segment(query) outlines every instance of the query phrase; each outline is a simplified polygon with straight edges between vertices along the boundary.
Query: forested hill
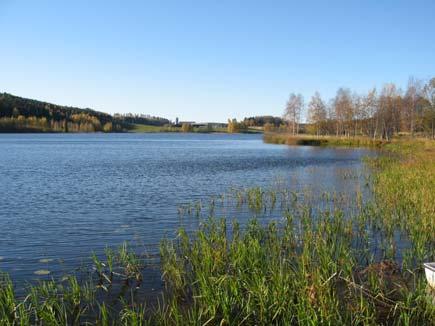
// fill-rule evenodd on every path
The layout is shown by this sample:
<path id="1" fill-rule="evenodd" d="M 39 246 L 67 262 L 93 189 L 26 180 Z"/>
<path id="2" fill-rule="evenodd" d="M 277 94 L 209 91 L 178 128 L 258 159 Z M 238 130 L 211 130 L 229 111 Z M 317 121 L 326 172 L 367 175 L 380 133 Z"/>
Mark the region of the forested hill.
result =
<path id="1" fill-rule="evenodd" d="M 170 121 L 166 119 L 146 116 L 131 115 L 133 114 L 112 116 L 112 115 L 87 108 L 84 109 L 75 107 L 63 106 L 16 96 L 6 93 L 0 93 L 0 132 L 95 132 L 102 131 L 107 132 L 118 131 L 128 131 L 134 123 L 145 124 L 162 125 Z"/>
<path id="2" fill-rule="evenodd" d="M 0 93 L 0 131 L 7 132 L 82 132 L 105 131 L 111 131 L 121 127 L 115 124 L 111 115 L 93 110 L 57 105 L 45 102 L 20 97 L 5 93 Z"/>

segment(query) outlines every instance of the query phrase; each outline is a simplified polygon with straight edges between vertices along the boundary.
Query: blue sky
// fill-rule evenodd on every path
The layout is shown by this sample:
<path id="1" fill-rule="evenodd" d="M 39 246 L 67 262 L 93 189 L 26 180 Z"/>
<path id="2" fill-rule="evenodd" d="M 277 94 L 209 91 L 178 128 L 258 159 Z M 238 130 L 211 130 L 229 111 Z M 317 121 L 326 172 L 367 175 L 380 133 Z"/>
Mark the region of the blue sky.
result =
<path id="1" fill-rule="evenodd" d="M 22 96 L 68 105 L 93 108 L 110 113 L 119 112 L 145 113 L 175 119 L 201 121 L 224 121 L 228 118 L 267 114 L 281 115 L 289 92 L 301 92 L 307 101 L 317 89 L 325 99 L 334 96 L 337 87 L 346 86 L 358 92 L 364 92 L 375 86 L 381 87 L 383 83 L 393 82 L 404 88 L 410 75 L 424 79 L 435 76 L 435 1 L 181 1 L 43 1 L 0 0 L 0 90 Z"/>

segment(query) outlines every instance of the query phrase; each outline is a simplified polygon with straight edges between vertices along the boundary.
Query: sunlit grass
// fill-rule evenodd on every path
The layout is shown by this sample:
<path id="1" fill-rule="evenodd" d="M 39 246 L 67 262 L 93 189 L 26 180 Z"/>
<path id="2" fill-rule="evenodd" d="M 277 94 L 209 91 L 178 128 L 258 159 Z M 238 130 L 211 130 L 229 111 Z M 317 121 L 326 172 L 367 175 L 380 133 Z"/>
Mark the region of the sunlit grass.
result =
<path id="1" fill-rule="evenodd" d="M 265 133 L 263 138 L 266 143 L 279 144 L 294 145 L 317 146 L 335 146 L 358 147 L 381 147 L 387 143 L 386 141 L 375 139 L 377 140 L 366 137 L 345 137 L 323 136 L 301 135 L 293 135 L 286 133 L 272 133 Z"/>

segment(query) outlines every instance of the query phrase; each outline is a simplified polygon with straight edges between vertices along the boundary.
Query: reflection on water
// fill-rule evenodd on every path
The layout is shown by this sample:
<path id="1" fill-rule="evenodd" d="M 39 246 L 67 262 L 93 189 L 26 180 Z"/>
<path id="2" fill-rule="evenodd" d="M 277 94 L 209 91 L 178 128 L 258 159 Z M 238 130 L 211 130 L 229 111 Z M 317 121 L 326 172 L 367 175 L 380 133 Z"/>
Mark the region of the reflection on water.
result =
<path id="1" fill-rule="evenodd" d="M 361 149 L 341 149 L 306 147 L 293 147 L 264 144 L 260 135 L 132 134 L 32 134 L 28 135 L 0 135 L 0 225 L 2 233 L 0 240 L 0 269 L 9 272 L 15 281 L 21 281 L 61 274 L 86 264 L 92 251 L 102 252 L 106 246 L 116 246 L 125 241 L 133 242 L 152 257 L 157 255 L 159 242 L 165 235 L 173 236 L 181 224 L 193 229 L 197 226 L 197 219 L 181 217 L 177 209 L 184 204 L 200 200 L 205 202 L 234 188 L 262 186 L 266 188 L 280 183 L 296 193 L 353 192 L 363 189 L 362 167 L 361 158 L 371 152 Z M 253 214 L 248 211 L 219 211 L 228 218 L 248 219 Z M 158 267 L 147 280 L 151 285 L 159 281 Z"/>

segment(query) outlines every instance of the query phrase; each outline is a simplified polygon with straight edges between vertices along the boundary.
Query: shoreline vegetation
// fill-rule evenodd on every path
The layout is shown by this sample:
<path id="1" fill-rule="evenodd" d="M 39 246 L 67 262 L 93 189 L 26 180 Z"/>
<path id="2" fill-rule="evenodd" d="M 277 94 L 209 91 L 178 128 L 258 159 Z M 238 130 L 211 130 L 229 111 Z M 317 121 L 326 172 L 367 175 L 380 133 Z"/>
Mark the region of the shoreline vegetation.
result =
<path id="1" fill-rule="evenodd" d="M 430 140 L 400 139 L 380 144 L 383 155 L 365 160 L 371 173 L 366 186 L 370 187 L 374 197 L 363 203 L 360 193 L 346 201 L 328 192 L 321 197 L 325 205 L 315 205 L 302 196 L 286 190 L 279 191 L 256 188 L 234 193 L 234 205 L 247 205 L 254 216 L 246 226 L 214 216 L 213 209 L 217 203 L 212 200 L 204 217 L 199 217 L 206 208 L 199 204 L 184 210 L 190 216 L 201 219 L 200 229 L 190 235 L 181 228 L 176 239 L 163 239 L 160 248 L 161 269 L 165 290 L 157 305 L 149 304 L 136 293 L 142 282 L 142 271 L 146 266 L 146 259 L 130 251 L 125 244 L 118 251 L 107 249 L 104 258 L 93 257 L 94 272 L 88 281 L 79 281 L 73 275 L 59 281 L 42 281 L 40 285 L 31 286 L 23 297 L 17 297 L 12 282 L 6 274 L 0 281 L 0 324 L 5 325 L 77 325 L 87 323 L 102 325 L 238 325 L 302 324 L 367 325 L 381 324 L 404 325 L 429 325 L 435 322 L 435 291 L 428 287 L 421 263 L 435 260 L 435 142 Z M 256 217 L 254 213 L 280 206 L 281 217 L 268 224 Z M 325 145 L 334 145 L 342 142 L 330 139 Z"/>
<path id="2" fill-rule="evenodd" d="M 275 144 L 303 146 L 332 146 L 355 147 L 370 147 L 381 148 L 390 142 L 390 141 L 379 139 L 374 139 L 362 136 L 350 137 L 322 136 L 316 136 L 304 134 L 294 135 L 284 132 L 269 132 L 263 134 L 263 139 L 265 143 Z"/>

